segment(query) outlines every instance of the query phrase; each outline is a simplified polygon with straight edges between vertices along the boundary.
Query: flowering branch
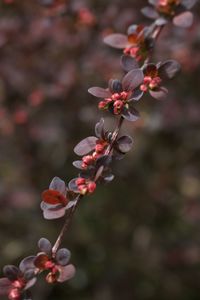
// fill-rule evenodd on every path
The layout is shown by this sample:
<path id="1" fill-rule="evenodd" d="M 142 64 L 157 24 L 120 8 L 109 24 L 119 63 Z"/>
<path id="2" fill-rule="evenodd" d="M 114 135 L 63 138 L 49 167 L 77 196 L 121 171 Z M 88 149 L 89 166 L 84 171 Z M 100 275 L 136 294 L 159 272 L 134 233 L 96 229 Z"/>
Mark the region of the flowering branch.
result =
<path id="1" fill-rule="evenodd" d="M 163 85 L 167 79 L 173 78 L 180 69 L 179 63 L 174 60 L 168 60 L 164 62 L 154 63 L 150 62 L 152 51 L 155 47 L 155 43 L 165 25 L 171 20 L 175 26 L 189 27 L 192 23 L 193 17 L 192 13 L 188 11 L 194 5 L 196 1 L 192 0 L 149 0 L 150 5 L 142 9 L 143 14 L 154 21 L 149 26 L 137 25 L 130 25 L 127 31 L 127 35 L 119 33 L 112 34 L 105 37 L 104 42 L 108 45 L 123 50 L 123 54 L 121 58 L 121 64 L 125 74 L 121 80 L 117 79 L 110 79 L 107 88 L 96 87 L 92 87 L 87 91 L 92 95 L 101 99 L 97 108 L 108 112 L 118 119 L 115 131 L 109 131 L 105 129 L 104 119 L 102 119 L 95 125 L 95 136 L 91 136 L 84 139 L 75 146 L 74 151 L 81 159 L 74 161 L 73 164 L 79 170 L 79 174 L 66 185 L 64 181 L 57 177 L 53 178 L 48 189 L 43 192 L 41 206 L 44 218 L 49 220 L 64 217 L 66 218 L 63 226 L 54 245 L 53 245 L 45 238 L 41 238 L 38 243 L 40 252 L 36 255 L 27 257 L 21 261 L 18 268 L 14 266 L 10 265 L 5 266 L 3 270 L 5 277 L 0 279 L 0 295 L 7 295 L 9 300 L 24 300 L 31 299 L 31 295 L 29 290 L 36 282 L 36 277 L 44 271 L 47 272 L 46 280 L 48 283 L 63 282 L 72 278 L 75 274 L 75 267 L 69 263 L 70 259 L 70 251 L 65 248 L 60 248 L 64 237 L 69 228 L 74 215 L 83 197 L 92 194 L 95 190 L 98 183 L 107 183 L 113 180 L 114 176 L 111 170 L 111 165 L 112 161 L 122 159 L 131 148 L 133 142 L 131 137 L 127 135 L 120 136 L 120 130 L 125 120 L 135 122 L 140 116 L 135 107 L 135 103 L 142 98 L 144 94 L 148 92 L 153 98 L 158 99 L 164 98 L 167 94 L 167 90 Z"/>

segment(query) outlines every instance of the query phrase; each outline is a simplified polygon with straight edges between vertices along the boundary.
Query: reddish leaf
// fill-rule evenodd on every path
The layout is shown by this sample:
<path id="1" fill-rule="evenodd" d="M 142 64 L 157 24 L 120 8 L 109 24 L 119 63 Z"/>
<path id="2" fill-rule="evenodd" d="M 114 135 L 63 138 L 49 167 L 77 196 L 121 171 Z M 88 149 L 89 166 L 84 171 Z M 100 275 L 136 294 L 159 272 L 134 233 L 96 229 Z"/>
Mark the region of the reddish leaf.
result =
<path id="1" fill-rule="evenodd" d="M 81 156 L 85 155 L 94 150 L 94 149 L 96 145 L 97 138 L 93 136 L 89 137 L 88 137 L 84 139 L 79 143 L 78 143 L 74 149 L 74 151 L 77 155 Z"/>
<path id="2" fill-rule="evenodd" d="M 68 265 L 64 267 L 60 266 L 59 267 L 59 272 L 60 272 L 59 276 L 57 280 L 59 282 L 63 282 L 69 280 L 74 277 L 76 271 L 75 267 L 71 264 Z"/>
<path id="3" fill-rule="evenodd" d="M 115 33 L 117 34 L 112 34 L 107 36 L 107 37 L 104 38 L 104 43 L 106 43 L 106 44 L 115 48 L 122 49 L 126 48 L 129 44 L 127 36 L 123 34 L 121 34 Z"/>
<path id="4" fill-rule="evenodd" d="M 128 72 L 124 77 L 122 81 L 122 85 L 124 90 L 127 91 L 132 91 L 142 83 L 144 78 L 143 72 L 139 69 L 135 69 Z"/>
<path id="5" fill-rule="evenodd" d="M 188 12 L 184 12 L 174 17 L 173 20 L 174 25 L 185 28 L 187 28 L 191 26 L 193 22 L 193 14 L 191 12 L 187 11 Z"/>
<path id="6" fill-rule="evenodd" d="M 156 11 L 156 10 L 149 6 L 147 6 L 143 8 L 142 7 L 141 11 L 143 15 L 149 18 L 153 19 L 157 19 L 159 16 L 159 15 Z"/>
<path id="7" fill-rule="evenodd" d="M 111 96 L 111 94 L 109 90 L 99 87 L 92 87 L 88 89 L 88 92 L 94 96 L 98 98 L 107 98 Z"/>
<path id="8" fill-rule="evenodd" d="M 46 268 L 45 266 L 48 261 L 50 260 L 48 256 L 49 255 L 44 254 L 39 254 L 36 258 L 35 257 L 34 264 L 38 269 L 43 270 Z"/>
<path id="9" fill-rule="evenodd" d="M 69 200 L 60 193 L 59 191 L 55 190 L 46 190 L 42 193 L 42 197 L 43 201 L 49 204 L 54 204 L 52 205 L 59 204 L 63 204 L 61 205 L 66 206 Z"/>
<path id="10" fill-rule="evenodd" d="M 158 76 L 158 70 L 156 65 L 152 63 L 149 64 L 144 68 L 144 72 L 145 76 L 149 76 L 153 78 L 157 76 Z"/>

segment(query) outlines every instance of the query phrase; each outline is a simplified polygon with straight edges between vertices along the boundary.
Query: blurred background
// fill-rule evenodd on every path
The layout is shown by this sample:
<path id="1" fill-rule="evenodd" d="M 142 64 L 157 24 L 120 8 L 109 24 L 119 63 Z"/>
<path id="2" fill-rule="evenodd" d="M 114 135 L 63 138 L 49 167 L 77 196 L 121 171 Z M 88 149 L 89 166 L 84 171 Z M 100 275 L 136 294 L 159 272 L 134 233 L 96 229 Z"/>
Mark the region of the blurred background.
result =
<path id="1" fill-rule="evenodd" d="M 72 251 L 72 261 L 77 268 L 77 276 L 69 282 L 61 285 L 50 286 L 41 279 L 33 290 L 34 300 L 62 300 L 66 299 L 81 300 L 157 300 L 198 300 L 200 292 L 200 112 L 200 91 L 199 87 L 200 69 L 200 7 L 199 2 L 194 8 L 195 22 L 189 30 L 179 29 L 168 25 L 161 34 L 154 57 L 154 61 L 175 58 L 182 64 L 182 70 L 177 78 L 168 84 L 169 94 L 165 101 L 157 101 L 149 96 L 144 97 L 137 106 L 143 117 L 136 123 L 126 123 L 123 130 L 134 137 L 134 147 L 124 160 L 116 163 L 114 167 L 116 178 L 109 186 L 99 186 L 95 194 L 84 199 L 75 216 L 71 229 L 66 235 L 64 245 Z M 103 114 L 108 128 L 113 129 L 115 124 L 111 115 L 98 112 L 96 99 L 87 93 L 88 88 L 95 85 L 105 87 L 109 78 L 122 76 L 119 60 L 121 52 L 105 46 L 102 41 L 103 36 L 112 32 L 125 32 L 128 25 L 139 22 L 150 23 L 140 13 L 140 9 L 148 1 L 128 0 L 90 0 L 57 1 L 58 5 L 51 8 L 49 0 L 0 0 L 0 263 L 1 269 L 6 264 L 18 264 L 21 258 L 37 252 L 37 242 L 40 237 L 46 237 L 54 242 L 64 220 L 50 221 L 44 220 L 40 210 L 41 192 L 46 189 L 54 176 L 59 176 L 67 182 L 78 174 L 72 163 L 76 158 L 72 148 L 83 138 L 94 133 L 94 125 Z"/>

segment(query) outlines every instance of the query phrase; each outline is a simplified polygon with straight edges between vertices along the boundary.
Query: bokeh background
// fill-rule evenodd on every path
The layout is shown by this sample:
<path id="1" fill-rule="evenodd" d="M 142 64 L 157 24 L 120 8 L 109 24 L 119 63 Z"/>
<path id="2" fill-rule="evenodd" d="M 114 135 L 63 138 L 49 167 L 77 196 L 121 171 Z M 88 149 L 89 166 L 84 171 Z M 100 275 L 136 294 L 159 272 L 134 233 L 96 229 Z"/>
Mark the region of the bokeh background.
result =
<path id="1" fill-rule="evenodd" d="M 195 19 L 194 25 L 189 30 L 179 29 L 168 25 L 161 34 L 154 57 L 155 61 L 174 58 L 182 63 L 182 70 L 177 78 L 168 84 L 169 94 L 165 101 L 156 101 L 146 95 L 137 105 L 143 118 L 135 123 L 126 123 L 123 130 L 134 137 L 134 147 L 124 160 L 115 164 L 114 169 L 116 179 L 109 185 L 99 187 L 94 195 L 84 199 L 75 216 L 71 229 L 66 235 L 64 243 L 72 252 L 72 262 L 77 266 L 77 276 L 67 284 L 50 286 L 41 279 L 33 290 L 35 300 L 62 300 L 66 299 L 81 300 L 157 300 L 197 300 L 200 296 L 200 97 L 199 83 L 200 73 L 200 7 L 199 3 L 194 7 Z M 18 264 L 23 257 L 37 252 L 37 242 L 40 237 L 46 237 L 54 241 L 62 225 L 63 220 L 51 221 L 44 220 L 40 210 L 41 192 L 48 187 L 50 180 L 56 175 L 67 181 L 76 176 L 76 170 L 71 163 L 77 157 L 73 153 L 73 147 L 80 139 L 93 134 L 96 121 L 103 115 L 105 119 L 107 127 L 112 129 L 115 125 L 112 116 L 98 112 L 96 100 L 86 92 L 90 86 L 106 86 L 109 77 L 121 77 L 122 73 L 119 62 L 120 51 L 109 48 L 102 43 L 102 37 L 111 32 L 125 32 L 128 25 L 140 22 L 149 23 L 140 13 L 140 8 L 148 1 L 130 0 L 87 0 L 59 1 L 59 6 L 52 8 L 48 7 L 49 0 L 0 0 L 0 264 L 1 268 L 6 264 Z"/>

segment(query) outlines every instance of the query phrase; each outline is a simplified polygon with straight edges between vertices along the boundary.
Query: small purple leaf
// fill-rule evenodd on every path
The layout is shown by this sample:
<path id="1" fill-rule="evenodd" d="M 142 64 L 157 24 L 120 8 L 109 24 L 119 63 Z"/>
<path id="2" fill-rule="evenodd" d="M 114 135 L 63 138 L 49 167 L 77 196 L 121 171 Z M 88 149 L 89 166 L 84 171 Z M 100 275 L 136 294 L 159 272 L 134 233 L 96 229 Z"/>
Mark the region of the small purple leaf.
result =
<path id="1" fill-rule="evenodd" d="M 117 149 L 123 153 L 126 153 L 130 151 L 132 147 L 133 141 L 131 137 L 129 136 L 123 136 L 119 138 L 116 143 Z"/>
<path id="2" fill-rule="evenodd" d="M 46 254 L 50 254 L 52 249 L 52 247 L 51 243 L 48 239 L 44 238 L 41 238 L 38 242 L 38 248 L 42 251 L 40 252 L 45 252 Z"/>
<path id="3" fill-rule="evenodd" d="M 96 124 L 95 129 L 95 133 L 98 138 L 103 138 L 105 137 L 104 126 L 104 120 L 102 117 L 99 122 Z"/>
<path id="4" fill-rule="evenodd" d="M 50 190 L 54 190 L 58 191 L 64 196 L 66 196 L 66 187 L 65 182 L 58 177 L 54 177 L 50 184 L 49 188 Z"/>
<path id="5" fill-rule="evenodd" d="M 7 278 L 0 278 L 0 296 L 7 295 L 11 288 L 11 281 Z"/>
<path id="6" fill-rule="evenodd" d="M 126 48 L 129 44 L 127 36 L 123 34 L 121 34 L 115 33 L 117 34 L 112 34 L 105 37 L 104 39 L 104 43 L 110 46 L 115 48 L 122 49 Z"/>
<path id="7" fill-rule="evenodd" d="M 60 249 L 59 249 L 56 254 L 56 257 L 55 258 L 58 264 L 62 266 L 66 266 L 68 263 L 70 259 L 71 255 L 70 251 L 68 249 L 64 248 Z"/>
<path id="8" fill-rule="evenodd" d="M 133 122 L 138 120 L 140 116 L 139 112 L 133 107 L 129 107 L 129 109 L 124 109 L 123 113 L 122 114 L 123 117 L 127 120 Z"/>
<path id="9" fill-rule="evenodd" d="M 32 270 L 35 269 L 34 262 L 35 256 L 29 256 L 25 258 L 20 262 L 19 268 L 22 273 L 26 272 L 27 270 L 32 269 Z"/>
<path id="10" fill-rule="evenodd" d="M 109 90 L 113 93 L 119 93 L 123 91 L 122 85 L 120 81 L 116 79 L 110 79 L 109 82 Z"/>
<path id="11" fill-rule="evenodd" d="M 34 286 L 37 280 L 37 278 L 35 277 L 33 278 L 27 282 L 26 287 L 25 285 L 24 290 L 28 290 L 29 289 L 33 286 Z"/>
<path id="12" fill-rule="evenodd" d="M 85 155 L 94 150 L 94 149 L 96 145 L 97 138 L 93 136 L 89 136 L 91 137 L 88 137 L 84 139 L 80 142 L 78 143 L 74 149 L 74 151 L 77 155 L 81 156 Z"/>
<path id="13" fill-rule="evenodd" d="M 175 76 L 177 72 L 179 72 L 181 67 L 179 63 L 177 61 L 173 60 L 168 60 L 161 64 L 161 65 L 159 69 L 159 75 L 162 77 L 160 78 L 165 77 L 166 77 L 170 79 L 171 79 Z"/>
<path id="14" fill-rule="evenodd" d="M 64 267 L 60 266 L 58 268 L 60 273 L 58 278 L 57 281 L 59 282 L 63 282 L 69 280 L 74 277 L 76 271 L 75 267 L 71 264 L 68 265 Z"/>
<path id="15" fill-rule="evenodd" d="M 181 4 L 188 9 L 190 9 L 196 4 L 197 0 L 182 0 Z"/>
<path id="16" fill-rule="evenodd" d="M 155 25 L 160 26 L 162 26 L 168 23 L 168 20 L 162 17 L 158 18 L 155 22 Z"/>
<path id="17" fill-rule="evenodd" d="M 139 64 L 138 63 L 135 59 L 128 55 L 122 55 L 121 59 L 121 63 L 122 67 L 125 71 L 129 72 L 130 70 L 137 69 L 139 68 Z"/>
<path id="18" fill-rule="evenodd" d="M 151 19 L 156 19 L 160 16 L 159 15 L 156 10 L 149 6 L 147 6 L 143 8 L 142 7 L 141 11 L 143 15 Z"/>
<path id="19" fill-rule="evenodd" d="M 45 219 L 50 220 L 57 219 L 63 217 L 65 214 L 65 208 L 61 208 L 61 209 L 55 211 L 49 210 L 45 210 L 43 211 L 43 215 Z"/>
<path id="20" fill-rule="evenodd" d="M 76 167 L 78 169 L 82 169 L 82 164 L 84 163 L 80 160 L 76 160 L 78 161 L 75 161 L 72 163 L 74 167 Z"/>
<path id="21" fill-rule="evenodd" d="M 78 186 L 77 188 L 76 180 L 79 178 L 75 178 L 71 180 L 68 185 L 70 190 L 74 191 L 75 193 L 79 193 Z"/>
<path id="22" fill-rule="evenodd" d="M 159 90 L 155 91 L 151 90 L 149 92 L 152 97 L 158 100 L 161 100 L 165 98 L 168 92 L 168 90 L 164 87 L 160 87 Z"/>
<path id="23" fill-rule="evenodd" d="M 3 271 L 4 275 L 10 280 L 13 281 L 17 279 L 20 273 L 19 269 L 16 266 L 12 265 L 6 265 L 7 266 L 4 266 Z"/>
<path id="24" fill-rule="evenodd" d="M 134 91 L 130 97 L 129 102 L 133 101 L 137 101 L 140 100 L 144 93 L 138 88 L 139 89 L 134 90 Z"/>
<path id="25" fill-rule="evenodd" d="M 184 12 L 174 17 L 173 20 L 174 25 L 185 28 L 187 28 L 191 26 L 193 22 L 193 14 L 191 12 L 187 11 L 188 12 Z"/>
<path id="26" fill-rule="evenodd" d="M 143 72 L 139 69 L 136 69 L 129 71 L 124 77 L 122 81 L 122 85 L 124 90 L 127 91 L 132 91 L 142 83 L 144 78 Z"/>
<path id="27" fill-rule="evenodd" d="M 101 157 L 97 159 L 96 164 L 96 168 L 99 168 L 101 166 L 105 167 L 109 165 L 112 161 L 112 157 L 108 155 L 105 155 L 101 156 Z"/>
<path id="28" fill-rule="evenodd" d="M 111 95 L 110 91 L 106 89 L 99 87 L 92 87 L 88 89 L 88 92 L 94 96 L 100 98 L 109 98 Z"/>

